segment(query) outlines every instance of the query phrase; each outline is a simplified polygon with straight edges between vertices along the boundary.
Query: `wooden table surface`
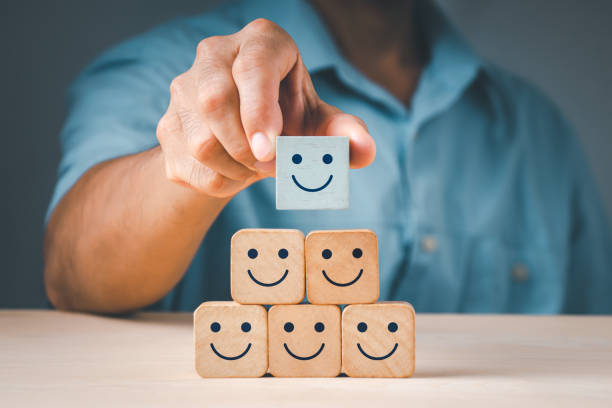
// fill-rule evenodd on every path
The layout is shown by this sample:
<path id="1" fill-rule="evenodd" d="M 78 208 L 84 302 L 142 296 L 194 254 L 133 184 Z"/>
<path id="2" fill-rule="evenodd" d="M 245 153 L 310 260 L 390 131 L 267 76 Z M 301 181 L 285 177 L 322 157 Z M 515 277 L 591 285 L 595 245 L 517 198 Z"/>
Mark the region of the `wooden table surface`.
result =
<path id="1" fill-rule="evenodd" d="M 345 377 L 317 379 L 292 379 L 267 377 L 255 379 L 200 379 L 194 371 L 191 314 L 139 314 L 129 318 L 115 318 L 51 311 L 0 311 L 0 406 L 144 406 L 301 406 L 311 408 L 325 406 L 377 407 L 454 406 L 522 407 L 535 406 L 612 407 L 612 317 L 461 315 L 417 315 L 416 375 L 407 379 L 356 379 Z"/>

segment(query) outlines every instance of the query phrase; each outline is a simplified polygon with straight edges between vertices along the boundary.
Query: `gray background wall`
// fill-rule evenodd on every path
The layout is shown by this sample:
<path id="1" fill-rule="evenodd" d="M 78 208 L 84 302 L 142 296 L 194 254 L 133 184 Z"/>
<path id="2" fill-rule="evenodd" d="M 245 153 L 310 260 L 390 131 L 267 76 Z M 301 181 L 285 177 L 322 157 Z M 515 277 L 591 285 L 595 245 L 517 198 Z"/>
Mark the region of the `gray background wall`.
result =
<path id="1" fill-rule="evenodd" d="M 60 152 L 57 138 L 64 116 L 64 90 L 76 74 L 99 52 L 115 43 L 173 17 L 201 12 L 222 0 L 107 0 L 103 2 L 76 0 L 10 0 L 4 2 L 0 16 L 0 79 L 3 83 L 0 107 L 3 154 L 0 163 L 2 178 L 0 189 L 0 307 L 38 307 L 44 304 L 41 242 L 44 212 L 51 193 Z M 612 172 L 612 116 L 610 99 L 612 95 L 612 26 L 608 23 L 612 15 L 612 1 L 600 0 L 581 1 L 577 0 L 437 0 L 468 39 L 482 55 L 538 84 L 560 106 L 576 127 L 589 156 L 610 214 L 612 214 L 612 183 L 605 178 Z"/>

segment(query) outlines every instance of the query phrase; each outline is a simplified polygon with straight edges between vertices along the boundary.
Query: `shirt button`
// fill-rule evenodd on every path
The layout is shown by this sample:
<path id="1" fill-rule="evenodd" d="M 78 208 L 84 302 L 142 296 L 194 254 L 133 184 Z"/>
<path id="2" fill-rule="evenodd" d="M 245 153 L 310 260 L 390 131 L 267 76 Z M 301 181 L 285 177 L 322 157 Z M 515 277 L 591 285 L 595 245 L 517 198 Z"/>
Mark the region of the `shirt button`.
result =
<path id="1" fill-rule="evenodd" d="M 438 244 L 437 240 L 432 236 L 425 236 L 421 241 L 421 246 L 423 250 L 424 251 L 430 253 L 431 253 L 437 250 Z"/>
<path id="2" fill-rule="evenodd" d="M 512 272 L 512 277 L 515 282 L 523 282 L 527 280 L 529 276 L 529 272 L 526 266 L 521 264 L 518 264 L 513 267 Z"/>

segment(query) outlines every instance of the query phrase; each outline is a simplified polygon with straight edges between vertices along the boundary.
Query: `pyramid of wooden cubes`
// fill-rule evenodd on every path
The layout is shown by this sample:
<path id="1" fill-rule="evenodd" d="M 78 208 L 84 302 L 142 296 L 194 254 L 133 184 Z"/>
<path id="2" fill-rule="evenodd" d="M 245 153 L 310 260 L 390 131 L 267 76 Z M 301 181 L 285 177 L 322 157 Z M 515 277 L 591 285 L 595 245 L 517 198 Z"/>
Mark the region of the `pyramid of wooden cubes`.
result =
<path id="1" fill-rule="evenodd" d="M 413 374 L 415 363 L 415 318 L 413 306 L 405 302 L 377 302 L 379 294 L 378 244 L 376 234 L 368 230 L 345 230 L 313 231 L 305 237 L 301 231 L 273 229 L 244 229 L 234 234 L 231 241 L 231 292 L 234 302 L 205 302 L 194 312 L 195 362 L 197 373 L 203 377 L 258 377 L 269 373 L 277 377 L 334 377 L 342 372 L 351 377 L 408 377 Z M 303 303 L 306 297 L 310 303 Z"/>

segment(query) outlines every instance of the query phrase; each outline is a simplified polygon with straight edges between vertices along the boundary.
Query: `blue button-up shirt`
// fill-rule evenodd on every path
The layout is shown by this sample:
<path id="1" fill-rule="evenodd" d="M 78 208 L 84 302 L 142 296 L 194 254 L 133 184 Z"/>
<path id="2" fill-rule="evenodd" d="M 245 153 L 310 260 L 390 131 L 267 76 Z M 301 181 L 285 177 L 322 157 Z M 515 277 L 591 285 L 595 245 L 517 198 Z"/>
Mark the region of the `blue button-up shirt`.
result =
<path id="1" fill-rule="evenodd" d="M 338 211 L 276 211 L 274 179 L 263 180 L 240 193 L 226 206 L 208 233 L 181 282 L 153 308 L 169 310 L 193 310 L 202 300 L 229 299 L 229 245 L 232 234 L 242 228 L 296 228 L 301 230 L 370 228 L 378 234 L 381 272 L 381 299 L 408 300 L 421 312 L 516 312 L 521 313 L 612 312 L 612 241 L 605 215 L 578 142 L 550 102 L 528 84 L 479 59 L 435 7 L 424 7 L 419 11 L 430 55 L 409 108 L 358 71 L 341 55 L 326 27 L 311 6 L 303 1 L 242 1 L 203 15 L 174 21 L 124 43 L 104 54 L 83 72 L 69 91 L 69 113 L 62 135 L 63 156 L 49 212 L 87 169 L 102 161 L 155 147 L 155 126 L 168 106 L 170 81 L 191 66 L 197 43 L 206 36 L 231 34 L 258 17 L 268 18 L 281 26 L 295 39 L 321 99 L 365 120 L 377 144 L 377 157 L 371 166 L 350 172 L 350 209 Z"/>

